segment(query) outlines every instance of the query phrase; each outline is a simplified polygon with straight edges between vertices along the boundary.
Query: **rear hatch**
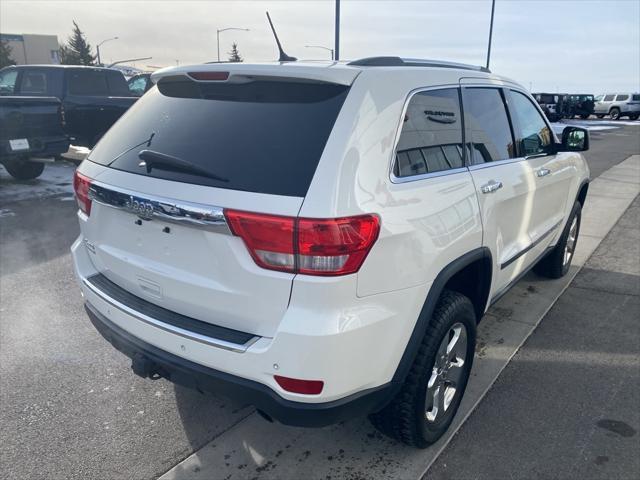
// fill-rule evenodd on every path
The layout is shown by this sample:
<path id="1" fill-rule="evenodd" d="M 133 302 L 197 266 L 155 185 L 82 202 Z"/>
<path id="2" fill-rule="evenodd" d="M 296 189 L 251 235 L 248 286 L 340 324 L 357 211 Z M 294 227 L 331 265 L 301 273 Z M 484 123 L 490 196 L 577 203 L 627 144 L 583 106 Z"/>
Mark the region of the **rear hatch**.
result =
<path id="1" fill-rule="evenodd" d="M 87 161 L 107 167 L 92 176 L 93 200 L 88 220 L 82 229 L 96 270 L 114 283 L 146 301 L 191 318 L 261 336 L 272 336 L 287 307 L 294 274 L 265 269 L 257 265 L 240 237 L 232 235 L 222 213 L 226 209 L 290 216 L 297 215 L 336 119 L 348 92 L 349 85 L 287 76 L 269 77 L 205 70 L 201 72 L 167 74 L 127 112 L 91 152 Z M 97 171 L 88 164 L 79 172 Z"/>

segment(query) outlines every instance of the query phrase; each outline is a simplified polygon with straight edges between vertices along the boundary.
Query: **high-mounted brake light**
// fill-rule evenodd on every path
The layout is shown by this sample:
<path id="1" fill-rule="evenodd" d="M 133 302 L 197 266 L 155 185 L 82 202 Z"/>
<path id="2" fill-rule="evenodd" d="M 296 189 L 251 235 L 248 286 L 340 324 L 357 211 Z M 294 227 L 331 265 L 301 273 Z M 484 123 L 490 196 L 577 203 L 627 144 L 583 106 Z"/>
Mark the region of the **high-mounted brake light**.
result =
<path id="1" fill-rule="evenodd" d="M 91 185 L 91 180 L 87 177 L 76 170 L 74 174 L 74 181 L 73 181 L 76 198 L 80 210 L 88 216 L 90 215 L 92 202 L 89 196 L 89 189 Z"/>
<path id="2" fill-rule="evenodd" d="M 189 76 L 196 80 L 205 81 L 223 81 L 227 80 L 229 76 L 229 72 L 202 71 L 198 72 L 188 72 Z"/>
<path id="3" fill-rule="evenodd" d="M 274 378 L 281 388 L 288 392 L 312 395 L 321 393 L 325 382 L 318 380 L 309 380 L 297 379 L 275 375 Z"/>
<path id="4" fill-rule="evenodd" d="M 242 238 L 255 262 L 261 267 L 274 270 L 311 275 L 331 276 L 344 275 L 357 272 L 361 266 L 379 234 L 379 217 L 371 214 L 331 219 L 318 219 L 287 217 L 231 210 L 225 210 L 225 214 L 232 233 Z"/>

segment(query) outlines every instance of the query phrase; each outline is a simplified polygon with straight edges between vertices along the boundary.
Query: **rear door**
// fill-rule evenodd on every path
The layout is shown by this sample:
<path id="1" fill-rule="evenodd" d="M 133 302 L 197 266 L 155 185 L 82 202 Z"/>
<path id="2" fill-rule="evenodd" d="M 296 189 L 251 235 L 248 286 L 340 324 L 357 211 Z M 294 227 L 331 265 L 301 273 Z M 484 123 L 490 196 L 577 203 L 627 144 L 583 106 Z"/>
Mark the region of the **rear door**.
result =
<path id="1" fill-rule="evenodd" d="M 97 271 L 138 297 L 175 312 L 210 323 L 262 336 L 272 336 L 287 308 L 294 274 L 262 269 L 255 263 L 241 238 L 231 234 L 221 215 L 224 208 L 288 216 L 297 215 L 338 114 L 349 90 L 349 86 L 279 79 L 242 82 L 199 82 L 180 76 L 162 80 L 138 101 L 108 133 L 90 154 L 88 161 L 102 166 L 101 172 L 94 176 L 94 184 L 105 193 L 97 196 L 82 232 L 90 246 L 90 257 Z M 140 157 L 143 150 L 154 152 L 155 158 L 177 158 L 190 165 L 190 169 L 145 161 Z"/>
<path id="2" fill-rule="evenodd" d="M 535 189 L 530 217 L 529 235 L 530 239 L 529 250 L 526 254 L 526 264 L 530 264 L 546 247 L 554 239 L 553 235 L 561 228 L 567 206 L 568 193 L 577 172 L 570 158 L 573 154 L 566 152 L 555 153 L 554 144 L 555 140 L 551 129 L 541 113 L 534 103 L 524 92 L 513 89 L 508 89 L 509 109 L 513 120 L 519 159 L 525 161 L 534 173 Z"/>
<path id="3" fill-rule="evenodd" d="M 526 265 L 522 254 L 531 243 L 530 233 L 532 216 L 535 206 L 535 191 L 536 187 L 535 174 L 530 163 L 518 155 L 513 128 L 506 106 L 506 91 L 499 87 L 463 87 L 465 125 L 472 152 L 470 170 L 473 178 L 480 206 L 484 230 L 483 244 L 491 250 L 494 262 L 493 285 L 492 291 L 497 292 L 503 289 L 522 272 Z"/>

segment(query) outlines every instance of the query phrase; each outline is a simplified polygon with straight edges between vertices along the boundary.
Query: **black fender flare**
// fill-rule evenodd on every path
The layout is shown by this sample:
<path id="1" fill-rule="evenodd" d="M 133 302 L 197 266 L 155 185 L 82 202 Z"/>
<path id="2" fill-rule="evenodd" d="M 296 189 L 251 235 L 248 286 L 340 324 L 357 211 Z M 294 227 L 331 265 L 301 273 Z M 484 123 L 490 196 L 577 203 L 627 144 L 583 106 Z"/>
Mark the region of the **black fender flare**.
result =
<path id="1" fill-rule="evenodd" d="M 447 282 L 457 273 L 471 264 L 479 260 L 492 261 L 491 250 L 487 247 L 483 246 L 470 251 L 450 263 L 439 272 L 432 284 L 405 349 L 391 382 L 394 386 L 395 391 L 395 395 L 403 383 L 415 359 L 423 339 L 437 303 Z"/>

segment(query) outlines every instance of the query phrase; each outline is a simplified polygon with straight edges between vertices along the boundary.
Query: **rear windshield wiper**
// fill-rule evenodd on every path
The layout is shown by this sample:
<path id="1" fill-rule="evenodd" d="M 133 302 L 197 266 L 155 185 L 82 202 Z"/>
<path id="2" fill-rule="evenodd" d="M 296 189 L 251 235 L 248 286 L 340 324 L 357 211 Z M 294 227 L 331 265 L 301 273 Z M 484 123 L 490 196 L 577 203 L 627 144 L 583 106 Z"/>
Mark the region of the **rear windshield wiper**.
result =
<path id="1" fill-rule="evenodd" d="M 147 173 L 150 173 L 153 168 L 163 169 L 167 170 L 183 172 L 210 178 L 223 182 L 228 182 L 229 180 L 225 178 L 208 171 L 208 170 L 186 160 L 162 153 L 146 149 L 139 152 L 138 157 L 143 161 L 138 165 L 141 167 L 146 167 Z"/>

